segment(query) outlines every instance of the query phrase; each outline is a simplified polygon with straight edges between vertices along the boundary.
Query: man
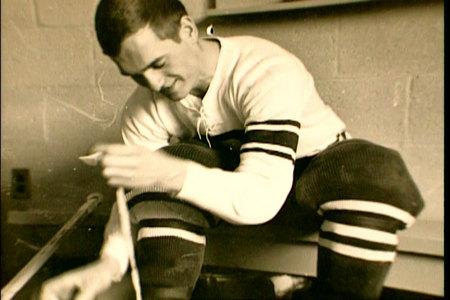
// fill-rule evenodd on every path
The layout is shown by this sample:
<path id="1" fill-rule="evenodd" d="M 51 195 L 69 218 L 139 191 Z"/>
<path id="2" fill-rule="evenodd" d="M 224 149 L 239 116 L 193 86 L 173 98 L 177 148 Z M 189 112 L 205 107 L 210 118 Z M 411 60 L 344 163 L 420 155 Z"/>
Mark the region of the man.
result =
<path id="1" fill-rule="evenodd" d="M 116 64 L 123 75 L 132 77 L 139 85 L 125 106 L 122 122 L 123 145 L 97 145 L 93 151 L 102 153 L 103 174 L 110 186 L 129 188 L 127 198 L 134 232 L 135 248 L 144 299 L 189 299 L 200 272 L 206 240 L 205 230 L 217 224 L 218 219 L 234 224 L 258 225 L 272 220 L 287 204 L 316 210 L 323 220 L 320 228 L 317 279 L 310 293 L 318 299 L 377 299 L 380 295 L 385 277 L 394 258 L 397 241 L 396 231 L 411 225 L 423 206 L 423 201 L 402 160 L 397 152 L 363 140 L 349 139 L 344 123 L 321 99 L 315 88 L 313 79 L 298 58 L 271 42 L 249 36 L 199 38 L 197 27 L 178 0 L 101 0 L 96 11 L 96 33 L 102 49 Z M 127 247 L 118 225 L 117 209 L 114 205 L 105 232 L 105 240 L 99 260 L 47 282 L 42 289 L 42 299 L 68 299 L 74 295 L 82 299 L 90 299 L 122 278 L 128 267 Z"/>

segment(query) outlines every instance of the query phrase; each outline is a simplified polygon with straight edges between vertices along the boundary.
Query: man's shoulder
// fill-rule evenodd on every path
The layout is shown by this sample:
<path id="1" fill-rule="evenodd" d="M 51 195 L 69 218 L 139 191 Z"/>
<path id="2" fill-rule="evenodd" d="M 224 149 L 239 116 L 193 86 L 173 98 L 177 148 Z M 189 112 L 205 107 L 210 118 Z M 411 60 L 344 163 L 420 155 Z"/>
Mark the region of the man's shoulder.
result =
<path id="1" fill-rule="evenodd" d="M 260 78 L 279 77 L 286 78 L 287 74 L 291 74 L 293 80 L 299 76 L 302 76 L 307 71 L 299 58 L 287 50 L 271 41 L 259 37 L 251 36 L 233 36 L 222 39 L 221 42 L 225 47 L 227 53 L 233 53 L 226 56 L 231 63 L 232 67 L 228 67 L 232 72 L 231 77 L 241 83 L 248 83 L 252 85 L 255 80 L 260 80 Z"/>
<path id="2" fill-rule="evenodd" d="M 232 50 L 238 58 L 237 63 L 242 63 L 246 64 L 250 62 L 258 63 L 264 62 L 272 64 L 284 64 L 295 68 L 300 59 L 293 54 L 287 49 L 282 46 L 284 45 L 279 45 L 272 41 L 260 37 L 245 35 L 240 36 L 232 36 L 221 39 L 221 43 L 227 46 L 227 48 Z"/>
<path id="3" fill-rule="evenodd" d="M 152 109 L 152 107 L 156 107 L 159 103 L 164 102 L 168 102 L 160 100 L 161 96 L 158 93 L 154 92 L 147 88 L 141 86 L 137 86 L 127 100 L 126 103 L 124 112 L 131 115 L 135 114 L 139 111 L 148 111 Z"/>
<path id="4" fill-rule="evenodd" d="M 264 53 L 279 52 L 288 52 L 283 47 L 270 40 L 263 38 L 255 36 L 245 35 L 238 35 L 236 36 L 232 36 L 221 38 L 223 42 L 224 41 L 228 43 L 232 46 L 240 49 L 244 51 L 250 51 L 250 50 Z"/>
<path id="5" fill-rule="evenodd" d="M 145 87 L 141 86 L 138 85 L 134 90 L 129 97 L 127 101 L 127 105 L 130 106 L 137 106 L 148 105 L 149 103 L 156 104 L 159 102 L 168 102 L 164 100 L 168 99 L 163 95 L 157 92 L 155 92 Z"/>
<path id="6" fill-rule="evenodd" d="M 159 110 L 166 112 L 170 110 L 174 110 L 178 102 L 169 101 L 167 97 L 157 92 L 155 92 L 147 88 L 141 86 L 137 86 L 126 102 L 123 112 L 125 116 L 134 117 L 138 116 L 153 115 L 158 114 Z"/>
<path id="7" fill-rule="evenodd" d="M 223 39 L 228 40 L 236 43 L 249 44 L 259 43 L 266 44 L 271 44 L 276 45 L 275 43 L 267 39 L 261 37 L 249 35 L 236 35 L 232 36 L 229 36 L 220 38 Z"/>

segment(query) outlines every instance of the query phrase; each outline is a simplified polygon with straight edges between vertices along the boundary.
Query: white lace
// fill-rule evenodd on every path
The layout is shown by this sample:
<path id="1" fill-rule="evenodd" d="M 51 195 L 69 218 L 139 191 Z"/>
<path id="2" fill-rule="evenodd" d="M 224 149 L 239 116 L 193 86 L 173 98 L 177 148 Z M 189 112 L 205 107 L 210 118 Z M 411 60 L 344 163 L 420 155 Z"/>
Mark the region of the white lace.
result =
<path id="1" fill-rule="evenodd" d="M 204 108 L 205 107 L 201 106 L 200 111 L 197 112 L 201 115 L 197 121 L 197 134 L 200 140 L 202 140 L 201 136 L 200 127 L 201 129 L 201 124 L 202 122 L 205 129 L 205 134 L 206 140 L 208 144 L 209 148 L 212 148 L 211 143 L 209 139 L 209 132 L 211 131 L 211 127 L 209 126 L 207 116 L 204 110 Z"/>
<path id="2" fill-rule="evenodd" d="M 202 123 L 205 129 L 205 136 L 209 147 L 212 148 L 212 147 L 211 143 L 209 139 L 209 135 L 211 131 L 215 126 L 214 125 L 210 126 L 208 122 L 208 118 L 206 114 L 202 103 L 199 110 L 186 103 L 182 103 L 182 105 L 186 108 L 199 114 L 199 117 L 196 124 L 196 129 L 197 135 L 200 140 L 202 140 L 201 131 L 201 127 Z"/>

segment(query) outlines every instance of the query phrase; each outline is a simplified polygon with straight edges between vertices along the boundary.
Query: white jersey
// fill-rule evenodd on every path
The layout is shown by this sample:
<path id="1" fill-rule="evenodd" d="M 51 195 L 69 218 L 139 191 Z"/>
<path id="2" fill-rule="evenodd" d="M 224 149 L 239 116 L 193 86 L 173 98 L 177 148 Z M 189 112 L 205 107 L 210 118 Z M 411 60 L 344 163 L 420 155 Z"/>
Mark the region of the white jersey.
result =
<path id="1" fill-rule="evenodd" d="M 208 168 L 194 162 L 189 164 L 185 181 L 181 190 L 176 197 L 212 213 L 231 223 L 240 224 L 258 224 L 266 222 L 275 216 L 283 204 L 292 186 L 294 165 L 296 159 L 318 153 L 336 140 L 336 136 L 345 129 L 345 125 L 332 109 L 323 102 L 316 90 L 313 78 L 299 59 L 292 54 L 271 42 L 256 37 L 240 36 L 226 38 L 214 37 L 220 44 L 220 52 L 215 73 L 205 96 L 201 99 L 191 95 L 178 102 L 171 101 L 161 94 L 139 86 L 127 102 L 123 116 L 122 135 L 125 143 L 140 145 L 156 150 L 167 145 L 175 138 L 187 138 L 202 135 L 213 137 L 235 130 L 241 130 L 245 132 L 240 154 L 240 164 L 233 172 L 214 168 Z M 108 249 L 108 235 L 103 252 L 112 253 Z"/>

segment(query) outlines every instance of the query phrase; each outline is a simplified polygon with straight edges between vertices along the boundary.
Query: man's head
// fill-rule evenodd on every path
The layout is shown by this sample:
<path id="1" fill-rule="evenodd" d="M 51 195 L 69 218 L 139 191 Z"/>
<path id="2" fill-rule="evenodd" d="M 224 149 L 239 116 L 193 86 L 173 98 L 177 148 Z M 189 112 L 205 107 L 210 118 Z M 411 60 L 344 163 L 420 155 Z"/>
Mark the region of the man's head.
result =
<path id="1" fill-rule="evenodd" d="M 95 18 L 95 26 L 97 37 L 104 54 L 113 57 L 119 55 L 121 42 L 128 36 L 136 32 L 147 25 L 149 25 L 160 39 L 165 39 L 169 38 L 179 42 L 178 32 L 180 25 L 180 19 L 187 14 L 184 6 L 177 0 L 101 0 L 97 7 Z"/>
<path id="2" fill-rule="evenodd" d="M 206 78 L 203 63 L 204 59 L 198 37 L 198 30 L 192 19 L 188 16 L 184 7 L 178 0 L 101 0 L 96 12 L 96 31 L 101 46 L 105 54 L 111 57 L 118 67 L 123 75 L 132 77 L 137 83 L 160 93 L 175 101 L 181 100 L 189 94 L 200 94 L 209 83 Z"/>

